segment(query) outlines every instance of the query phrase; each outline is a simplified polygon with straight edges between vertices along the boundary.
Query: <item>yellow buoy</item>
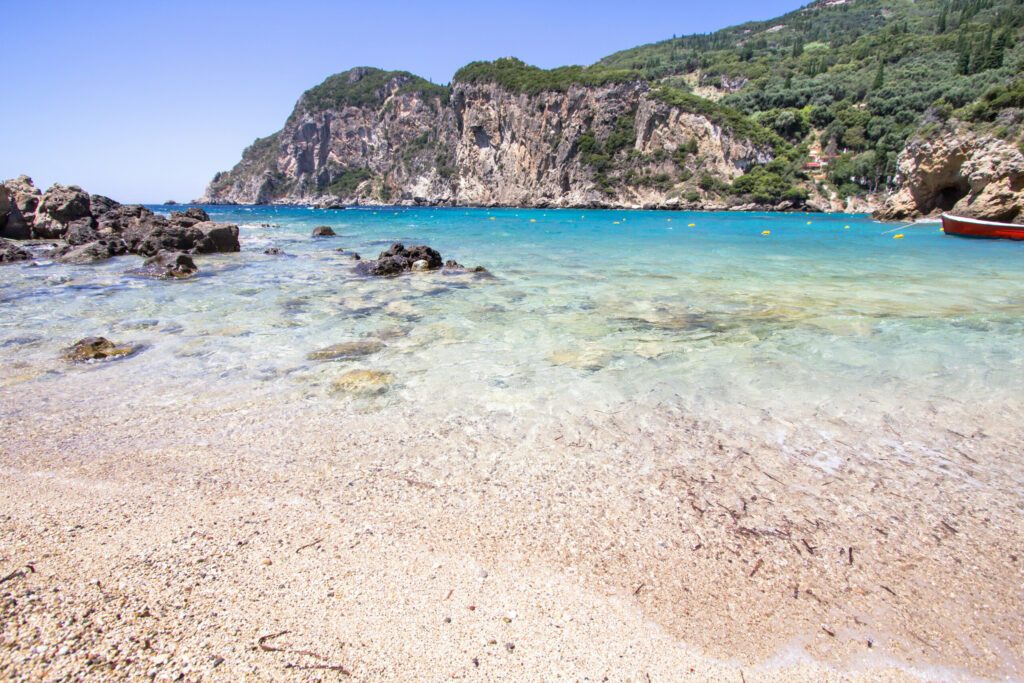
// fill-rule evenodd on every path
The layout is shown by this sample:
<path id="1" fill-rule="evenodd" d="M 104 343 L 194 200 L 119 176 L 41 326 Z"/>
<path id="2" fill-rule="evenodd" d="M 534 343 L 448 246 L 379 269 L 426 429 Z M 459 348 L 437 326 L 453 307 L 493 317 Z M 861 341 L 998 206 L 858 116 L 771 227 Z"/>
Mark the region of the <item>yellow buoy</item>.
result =
<path id="1" fill-rule="evenodd" d="M 669 218 L 668 217 L 667 222 L 671 222 L 672 220 L 673 219 Z"/>
<path id="2" fill-rule="evenodd" d="M 620 223 L 620 221 L 613 221 L 614 226 L 615 225 L 619 225 Z"/>
<path id="3" fill-rule="evenodd" d="M 530 221 L 528 222 L 535 223 L 538 221 L 536 219 L 530 219 Z"/>
<path id="4" fill-rule="evenodd" d="M 807 225 L 811 225 L 812 223 L 811 221 L 807 221 Z"/>
<path id="5" fill-rule="evenodd" d="M 848 225 L 844 226 L 844 229 L 850 229 L 850 227 L 851 226 Z"/>
<path id="6" fill-rule="evenodd" d="M 763 236 L 767 236 L 771 234 L 771 231 L 769 230 L 765 230 L 761 232 L 762 237 Z"/>
<path id="7" fill-rule="evenodd" d="M 687 226 L 690 227 L 696 227 L 696 225 L 695 223 L 691 223 Z"/>
<path id="8" fill-rule="evenodd" d="M 494 220 L 496 219 L 493 215 L 492 217 L 491 215 L 490 220 Z"/>
<path id="9" fill-rule="evenodd" d="M 893 236 L 893 239 L 902 239 L 904 238 L 904 234 L 900 233 Z"/>

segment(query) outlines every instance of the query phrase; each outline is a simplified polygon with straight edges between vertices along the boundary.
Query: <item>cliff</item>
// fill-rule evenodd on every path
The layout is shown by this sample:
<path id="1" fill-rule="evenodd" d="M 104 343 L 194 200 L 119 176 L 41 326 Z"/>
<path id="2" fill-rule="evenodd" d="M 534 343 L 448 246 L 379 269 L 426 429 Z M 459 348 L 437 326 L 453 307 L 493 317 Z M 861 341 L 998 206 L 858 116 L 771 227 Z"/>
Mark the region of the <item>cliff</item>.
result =
<path id="1" fill-rule="evenodd" d="M 897 183 L 900 189 L 887 198 L 875 215 L 884 220 L 911 219 L 943 212 L 995 221 L 1024 223 L 1024 154 L 1012 142 L 972 129 L 960 122 L 951 122 L 937 129 L 930 129 L 911 140 L 899 157 Z"/>
<path id="2" fill-rule="evenodd" d="M 535 87 L 503 82 L 467 66 L 448 89 L 434 86 L 407 73 L 360 68 L 336 75 L 303 95 L 282 130 L 249 146 L 236 168 L 216 176 L 201 201 L 212 203 L 295 203 L 325 205 L 359 203 L 418 203 L 464 205 L 575 206 L 725 206 L 719 192 L 753 166 L 773 161 L 776 139 L 756 124 L 688 106 L 689 100 L 674 102 L 643 80 L 623 71 L 597 82 L 584 73 Z M 529 67 L 507 59 L 517 73 Z"/>

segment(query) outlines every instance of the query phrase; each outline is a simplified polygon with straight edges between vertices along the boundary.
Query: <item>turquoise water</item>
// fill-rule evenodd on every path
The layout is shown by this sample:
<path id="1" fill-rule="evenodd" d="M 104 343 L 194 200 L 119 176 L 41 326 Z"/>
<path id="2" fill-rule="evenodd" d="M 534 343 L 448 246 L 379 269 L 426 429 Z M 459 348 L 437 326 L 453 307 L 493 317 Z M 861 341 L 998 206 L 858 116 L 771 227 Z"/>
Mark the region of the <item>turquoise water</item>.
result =
<path id="1" fill-rule="evenodd" d="M 829 438 L 865 438 L 887 423 L 922 441 L 946 429 L 1008 433 L 1021 424 L 1024 389 L 1024 244 L 946 238 L 935 223 L 897 229 L 860 216 L 563 210 L 361 209 L 336 212 L 285 207 L 207 207 L 213 219 L 241 224 L 242 254 L 197 256 L 201 276 L 183 283 L 142 280 L 125 274 L 139 259 L 127 256 L 91 267 L 49 263 L 0 267 L 0 358 L 8 368 L 6 381 L 36 392 L 71 376 L 80 383 L 120 383 L 135 395 L 149 391 L 156 401 L 243 396 L 338 402 L 340 408 L 369 411 L 412 408 L 425 414 L 490 414 L 520 430 L 535 422 L 579 419 L 594 410 L 628 409 L 636 415 L 665 404 L 734 433 L 749 433 L 797 450 Z M 392 242 L 425 243 L 468 266 L 485 265 L 495 278 L 418 273 L 393 279 L 358 279 L 340 246 L 371 258 Z M 127 360 L 73 368 L 58 360 L 61 348 L 88 334 L 144 344 L 144 351 Z M 395 382 L 383 395 L 354 398 L 331 390 L 332 379 L 352 367 L 389 372 Z M 345 362 L 309 362 L 307 353 L 332 343 L 373 338 L 385 343 L 380 352 Z M 339 237 L 313 240 L 312 227 L 330 224 Z M 285 249 L 286 257 L 263 255 L 270 245 Z"/>

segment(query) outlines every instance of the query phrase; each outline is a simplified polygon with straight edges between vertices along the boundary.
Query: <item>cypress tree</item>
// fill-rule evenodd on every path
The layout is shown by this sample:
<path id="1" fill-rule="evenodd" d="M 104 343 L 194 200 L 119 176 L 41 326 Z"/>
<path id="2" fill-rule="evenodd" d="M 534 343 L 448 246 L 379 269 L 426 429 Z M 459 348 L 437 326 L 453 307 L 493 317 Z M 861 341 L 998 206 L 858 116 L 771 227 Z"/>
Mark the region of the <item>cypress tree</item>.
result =
<path id="1" fill-rule="evenodd" d="M 872 88 L 873 90 L 877 90 L 881 88 L 884 84 L 884 62 L 880 60 L 876 73 Z"/>

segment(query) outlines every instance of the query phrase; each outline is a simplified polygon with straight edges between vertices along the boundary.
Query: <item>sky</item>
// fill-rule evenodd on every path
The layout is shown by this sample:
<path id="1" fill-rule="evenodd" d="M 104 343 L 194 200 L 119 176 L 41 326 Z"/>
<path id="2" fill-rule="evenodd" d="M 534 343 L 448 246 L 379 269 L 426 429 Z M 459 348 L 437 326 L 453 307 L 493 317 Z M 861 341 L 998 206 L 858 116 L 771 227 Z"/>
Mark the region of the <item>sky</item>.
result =
<path id="1" fill-rule="evenodd" d="M 455 0 L 414 3 L 383 0 L 356 3 L 319 0 L 268 2 L 257 0 L 104 1 L 0 0 L 4 85 L 0 103 L 0 180 L 28 173 L 43 190 L 54 182 L 77 185 L 124 202 L 188 201 L 199 196 L 215 172 L 233 167 L 248 143 L 280 129 L 301 93 L 330 75 L 358 65 L 407 70 L 438 83 L 448 83 L 456 70 L 470 61 L 512 56 L 545 68 L 571 64 L 589 64 L 616 51 L 678 35 L 707 32 L 749 20 L 772 18 L 805 4 L 794 0 L 739 0 L 727 2 L 532 1 L 513 3 Z"/>

